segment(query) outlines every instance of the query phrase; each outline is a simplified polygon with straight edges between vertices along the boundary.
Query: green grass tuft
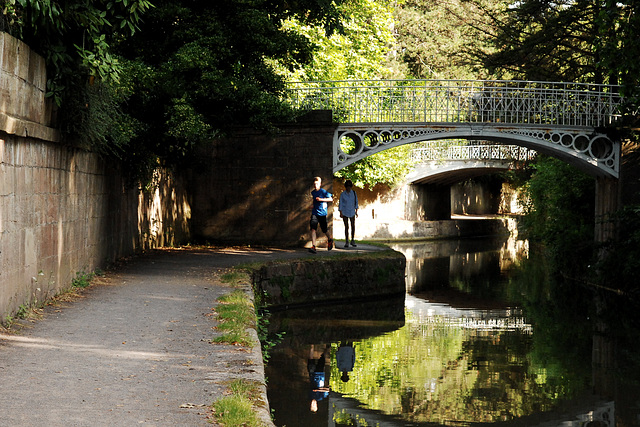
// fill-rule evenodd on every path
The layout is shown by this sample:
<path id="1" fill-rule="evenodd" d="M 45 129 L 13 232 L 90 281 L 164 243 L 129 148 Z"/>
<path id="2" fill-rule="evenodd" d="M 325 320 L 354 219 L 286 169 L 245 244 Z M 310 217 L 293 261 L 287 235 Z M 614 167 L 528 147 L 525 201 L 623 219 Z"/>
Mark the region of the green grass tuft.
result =
<path id="1" fill-rule="evenodd" d="M 231 395 L 218 400 L 213 404 L 216 420 L 219 424 L 225 427 L 260 427 L 264 425 L 259 419 L 253 409 L 252 401 L 258 393 L 257 388 L 252 382 L 240 379 L 232 381 L 229 385 Z"/>
<path id="2" fill-rule="evenodd" d="M 243 290 L 236 290 L 217 299 L 219 303 L 215 309 L 218 315 L 219 324 L 217 327 L 218 331 L 222 332 L 221 336 L 215 338 L 212 342 L 233 344 L 251 347 L 254 344 L 249 335 L 246 328 L 255 328 L 257 320 L 254 306 L 249 298 Z"/>

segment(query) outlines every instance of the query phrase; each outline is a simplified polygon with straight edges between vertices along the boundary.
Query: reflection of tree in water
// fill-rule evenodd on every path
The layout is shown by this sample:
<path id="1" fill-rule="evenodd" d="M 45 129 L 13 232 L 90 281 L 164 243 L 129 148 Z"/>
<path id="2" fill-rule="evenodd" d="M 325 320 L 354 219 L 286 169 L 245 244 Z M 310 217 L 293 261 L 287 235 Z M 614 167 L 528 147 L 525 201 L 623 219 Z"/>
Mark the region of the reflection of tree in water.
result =
<path id="1" fill-rule="evenodd" d="M 558 369 L 547 370 L 544 361 L 531 359 L 533 339 L 531 335 L 522 331 L 506 331 L 466 329 L 445 319 L 427 324 L 420 324 L 407 311 L 407 325 L 397 331 L 355 343 L 356 361 L 351 382 L 332 381 L 332 389 L 348 397 L 355 398 L 370 409 L 401 416 L 415 422 L 489 422 L 504 421 L 550 409 L 561 399 L 569 397 L 577 381 Z"/>

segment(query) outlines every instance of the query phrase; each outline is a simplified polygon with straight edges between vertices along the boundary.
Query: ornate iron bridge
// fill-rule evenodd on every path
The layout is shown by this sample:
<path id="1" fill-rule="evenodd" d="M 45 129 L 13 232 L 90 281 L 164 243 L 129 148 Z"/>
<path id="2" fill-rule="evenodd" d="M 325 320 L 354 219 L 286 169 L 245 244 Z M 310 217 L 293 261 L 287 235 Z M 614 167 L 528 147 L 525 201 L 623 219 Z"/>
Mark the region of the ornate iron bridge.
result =
<path id="1" fill-rule="evenodd" d="M 620 107 L 623 101 L 617 86 L 592 84 L 514 81 L 424 80 L 371 80 L 364 81 L 293 82 L 288 85 L 288 97 L 293 106 L 303 110 L 332 109 L 335 120 L 339 123 L 334 136 L 334 172 L 358 160 L 386 149 L 414 142 L 447 139 L 487 140 L 526 147 L 560 158 L 596 176 L 619 177 L 620 142 L 611 140 L 604 130 L 620 116 Z"/>

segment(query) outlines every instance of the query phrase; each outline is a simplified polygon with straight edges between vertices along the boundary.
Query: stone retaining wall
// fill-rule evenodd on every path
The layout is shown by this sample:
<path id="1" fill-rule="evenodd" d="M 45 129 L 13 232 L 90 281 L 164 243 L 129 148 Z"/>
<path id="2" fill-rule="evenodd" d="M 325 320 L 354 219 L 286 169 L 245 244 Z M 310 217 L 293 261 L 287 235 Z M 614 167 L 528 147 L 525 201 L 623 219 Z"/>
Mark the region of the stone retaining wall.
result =
<path id="1" fill-rule="evenodd" d="M 183 180 L 165 171 L 157 171 L 154 183 L 148 191 L 127 187 L 119 164 L 95 154 L 64 146 L 58 142 L 58 132 L 51 127 L 52 113 L 51 103 L 44 96 L 46 81 L 44 61 L 21 42 L 4 33 L 0 33 L 0 230 L 0 323 L 15 314 L 22 306 L 28 306 L 47 299 L 70 285 L 77 274 L 89 273 L 106 266 L 115 259 L 146 249 L 185 242 L 189 239 L 190 206 Z"/>
<path id="2" fill-rule="evenodd" d="M 405 258 L 401 253 L 391 250 L 376 252 L 371 254 L 338 256 L 327 258 L 318 258 L 267 264 L 253 273 L 254 285 L 264 298 L 262 302 L 267 306 L 272 307 L 325 303 L 330 301 L 364 299 L 393 295 L 405 294 Z"/>
<path id="3" fill-rule="evenodd" d="M 149 191 L 142 191 L 137 188 L 126 188 L 119 165 L 108 164 L 96 154 L 68 148 L 55 143 L 17 137 L 0 133 L 0 314 L 2 319 L 16 312 L 21 305 L 28 305 L 52 296 L 69 286 L 78 273 L 88 273 L 104 267 L 118 258 L 131 255 L 141 250 L 186 242 L 189 236 L 190 207 L 182 181 L 167 173 L 157 172 L 155 186 Z"/>

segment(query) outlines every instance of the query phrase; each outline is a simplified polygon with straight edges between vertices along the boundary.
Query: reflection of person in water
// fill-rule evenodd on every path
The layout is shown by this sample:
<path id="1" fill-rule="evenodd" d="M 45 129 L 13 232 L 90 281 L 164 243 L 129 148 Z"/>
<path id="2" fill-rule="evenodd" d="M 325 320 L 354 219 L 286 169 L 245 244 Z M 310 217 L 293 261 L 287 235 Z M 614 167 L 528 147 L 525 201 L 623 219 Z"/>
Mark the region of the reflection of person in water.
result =
<path id="1" fill-rule="evenodd" d="M 342 372 L 341 378 L 343 382 L 349 382 L 349 374 L 353 369 L 355 362 L 355 350 L 351 344 L 346 344 L 340 346 L 336 354 L 336 362 L 338 370 Z"/>
<path id="2" fill-rule="evenodd" d="M 310 407 L 311 412 L 317 412 L 318 408 L 318 402 L 328 396 L 330 390 L 328 386 L 329 382 L 328 373 L 325 374 L 326 359 L 330 357 L 330 347 L 327 345 L 317 359 L 313 344 L 310 349 L 307 366 L 309 374 L 310 384 L 310 391 L 309 395 L 311 400 Z"/>

